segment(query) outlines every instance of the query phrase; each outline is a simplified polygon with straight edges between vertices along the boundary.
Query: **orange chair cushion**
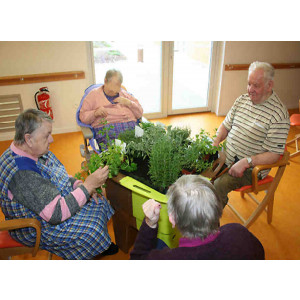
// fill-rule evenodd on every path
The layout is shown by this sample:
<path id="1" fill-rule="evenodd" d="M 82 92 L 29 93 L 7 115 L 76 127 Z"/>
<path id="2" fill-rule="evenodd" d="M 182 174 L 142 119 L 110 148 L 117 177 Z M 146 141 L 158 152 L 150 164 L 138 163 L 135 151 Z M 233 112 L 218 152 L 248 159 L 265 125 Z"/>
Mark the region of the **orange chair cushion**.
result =
<path id="1" fill-rule="evenodd" d="M 263 179 L 258 181 L 258 185 L 261 185 L 272 182 L 273 181 L 273 177 L 269 175 L 268 175 Z M 237 189 L 235 189 L 235 191 L 242 192 L 252 187 L 252 185 L 248 185 Z"/>
<path id="2" fill-rule="evenodd" d="M 290 118 L 290 125 L 295 126 L 300 126 L 300 114 L 292 114 Z"/>
<path id="3" fill-rule="evenodd" d="M 16 241 L 10 236 L 8 231 L 0 231 L 0 249 L 3 248 L 21 247 L 23 247 L 25 246 L 20 243 L 19 243 Z"/>

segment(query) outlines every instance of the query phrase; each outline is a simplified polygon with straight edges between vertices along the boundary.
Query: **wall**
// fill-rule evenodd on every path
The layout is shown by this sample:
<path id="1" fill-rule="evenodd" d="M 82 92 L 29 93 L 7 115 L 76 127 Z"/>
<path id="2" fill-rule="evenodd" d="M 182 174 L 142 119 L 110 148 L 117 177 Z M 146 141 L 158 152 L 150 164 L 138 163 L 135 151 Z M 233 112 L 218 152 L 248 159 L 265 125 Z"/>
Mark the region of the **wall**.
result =
<path id="1" fill-rule="evenodd" d="M 278 41 L 276 42 L 226 42 L 224 56 L 222 77 L 220 91 L 220 96 L 217 102 L 214 103 L 213 110 L 219 115 L 226 115 L 236 98 L 242 94 L 247 92 L 247 71 L 224 71 L 225 64 L 247 64 L 257 60 L 260 61 L 266 61 L 270 63 L 300 63 L 300 42 L 295 41 L 291 42 Z M 288 109 L 297 108 L 300 95 L 300 86 L 299 82 L 300 76 L 300 69 L 292 69 L 287 70 L 275 70 L 274 89 Z"/>
<path id="2" fill-rule="evenodd" d="M 76 70 L 85 72 L 87 78 L 80 80 L 62 81 L 20 85 L 0 86 L 0 95 L 21 94 L 24 109 L 35 107 L 34 94 L 41 86 L 48 86 L 51 93 L 51 101 L 54 113 L 53 133 L 59 133 L 79 131 L 75 118 L 75 114 L 81 98 L 86 87 L 93 83 L 93 73 L 89 55 L 90 50 L 87 42 L 0 42 L 0 77 L 7 76 L 57 72 L 72 71 Z M 216 95 L 212 110 L 219 115 L 226 115 L 236 98 L 241 94 L 246 92 L 247 80 L 247 71 L 224 71 L 224 64 L 250 63 L 255 60 L 259 60 L 279 63 L 300 62 L 300 42 L 225 42 L 223 66 L 220 59 L 220 63 L 222 67 L 220 87 L 216 84 L 214 91 Z M 275 81 L 275 90 L 288 108 L 297 108 L 300 95 L 300 69 L 293 70 L 276 70 Z M 14 134 L 1 134 L 0 140 L 12 139 Z"/>
<path id="3" fill-rule="evenodd" d="M 30 84 L 4 86 L 0 86 L 0 95 L 16 94 L 20 94 L 24 109 L 31 108 L 35 108 L 34 95 L 40 87 L 47 86 L 51 94 L 50 102 L 53 108 L 54 118 L 53 129 L 53 133 L 60 133 L 76 131 L 80 130 L 76 123 L 75 114 L 84 91 L 92 82 L 92 73 L 88 55 L 89 51 L 89 47 L 87 42 L 0 42 L 0 77 L 5 76 L 21 75 L 58 72 L 77 71 L 85 71 L 85 79 L 50 82 Z M 8 133 L 6 134 L 1 134 L 0 140 L 12 139 L 15 133 Z"/>

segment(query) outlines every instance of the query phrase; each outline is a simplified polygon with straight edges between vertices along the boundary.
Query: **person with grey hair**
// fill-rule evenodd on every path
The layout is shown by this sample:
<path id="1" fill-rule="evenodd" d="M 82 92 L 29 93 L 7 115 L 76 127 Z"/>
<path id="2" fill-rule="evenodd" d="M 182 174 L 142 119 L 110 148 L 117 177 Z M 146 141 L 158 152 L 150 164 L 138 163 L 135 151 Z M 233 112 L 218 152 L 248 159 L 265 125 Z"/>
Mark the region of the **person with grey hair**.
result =
<path id="1" fill-rule="evenodd" d="M 252 185 L 252 169 L 257 165 L 266 164 L 272 164 L 279 160 L 281 154 L 283 154 L 290 126 L 289 114 L 285 106 L 273 90 L 274 82 L 274 67 L 268 63 L 255 61 L 250 65 L 248 73 L 248 82 L 247 91 L 249 92 L 238 97 L 222 123 L 218 129 L 213 145 L 218 146 L 222 141 L 226 139 L 226 160 L 224 168 L 229 167 L 229 171 L 225 173 L 215 180 L 214 184 L 218 194 L 225 208 L 228 201 L 228 193 L 243 186 Z M 259 172 L 259 179 L 265 178 L 270 170 L 269 169 Z"/>
<path id="2" fill-rule="evenodd" d="M 223 209 L 222 204 L 216 193 L 214 186 L 210 183 L 208 179 L 199 175 L 183 175 L 167 190 L 169 220 L 173 227 L 177 227 L 182 236 L 179 240 L 179 247 L 171 249 L 167 247 L 157 247 L 157 236 L 161 205 L 151 198 L 143 204 L 143 209 L 145 218 L 141 226 L 135 242 L 134 247 L 130 255 L 130 259 L 179 260 L 205 260 L 212 259 L 216 260 L 227 259 L 264 259 L 264 250 L 259 240 L 242 225 L 235 223 L 227 224 L 223 226 L 219 227 L 219 221 L 221 217 Z"/>
<path id="3" fill-rule="evenodd" d="M 118 247 L 112 242 L 107 229 L 107 223 L 114 212 L 112 208 L 105 198 L 96 194 L 96 189 L 104 184 L 108 176 L 108 166 L 100 168 L 86 178 L 85 183 L 68 175 L 65 168 L 49 149 L 50 145 L 53 141 L 52 132 L 52 119 L 42 111 L 34 109 L 28 109 L 19 115 L 15 122 L 15 138 L 11 145 L 0 157 L 0 205 L 6 219 L 25 218 L 35 218 L 41 222 L 41 236 L 40 247 L 65 259 L 91 259 L 99 255 L 114 254 L 118 251 Z M 17 229 L 9 232 L 12 238 L 26 246 L 34 247 L 36 231 L 32 228 Z"/>
<path id="4" fill-rule="evenodd" d="M 134 129 L 138 121 L 142 116 L 143 110 L 138 100 L 129 93 L 122 87 L 123 77 L 121 72 L 112 68 L 106 72 L 104 84 L 91 90 L 83 100 L 79 114 L 80 121 L 85 124 L 90 125 L 94 133 L 97 142 L 101 147 L 101 143 L 106 144 L 107 142 L 106 135 L 102 132 L 104 128 L 108 129 L 108 135 L 111 140 L 118 137 L 119 133 L 129 129 Z"/>

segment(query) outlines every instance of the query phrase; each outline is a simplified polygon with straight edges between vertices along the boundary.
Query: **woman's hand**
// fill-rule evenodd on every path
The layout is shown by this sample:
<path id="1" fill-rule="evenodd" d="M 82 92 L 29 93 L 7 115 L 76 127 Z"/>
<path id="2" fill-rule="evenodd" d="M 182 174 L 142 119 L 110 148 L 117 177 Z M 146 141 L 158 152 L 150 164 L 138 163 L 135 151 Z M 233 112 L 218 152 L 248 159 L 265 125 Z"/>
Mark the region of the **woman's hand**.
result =
<path id="1" fill-rule="evenodd" d="M 90 195 L 93 195 L 95 189 L 103 185 L 105 182 L 107 178 L 109 173 L 109 169 L 108 166 L 104 166 L 106 167 L 100 168 L 93 173 L 87 177 L 83 185 L 84 185 Z"/>
<path id="2" fill-rule="evenodd" d="M 148 226 L 152 228 L 156 228 L 160 215 L 161 204 L 157 202 L 153 199 L 150 199 L 144 203 L 142 207 L 145 215 L 145 220 Z"/>
<path id="3" fill-rule="evenodd" d="M 99 107 L 99 108 L 95 110 L 94 115 L 95 117 L 99 117 L 104 118 L 108 116 L 107 110 L 105 108 L 101 107 Z"/>
<path id="4" fill-rule="evenodd" d="M 119 103 L 128 107 L 130 107 L 132 102 L 128 99 L 124 97 L 119 97 L 115 99 L 114 100 L 115 103 Z"/>

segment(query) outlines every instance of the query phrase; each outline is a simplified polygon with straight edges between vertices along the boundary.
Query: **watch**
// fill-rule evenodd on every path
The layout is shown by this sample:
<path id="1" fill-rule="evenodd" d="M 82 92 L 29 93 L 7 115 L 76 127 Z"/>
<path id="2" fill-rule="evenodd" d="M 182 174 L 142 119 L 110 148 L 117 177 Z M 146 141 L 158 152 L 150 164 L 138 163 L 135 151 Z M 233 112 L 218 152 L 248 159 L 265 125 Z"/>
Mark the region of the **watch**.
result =
<path id="1" fill-rule="evenodd" d="M 253 168 L 254 167 L 252 162 L 252 158 L 250 157 L 245 158 L 247 159 L 247 161 L 251 168 Z"/>

